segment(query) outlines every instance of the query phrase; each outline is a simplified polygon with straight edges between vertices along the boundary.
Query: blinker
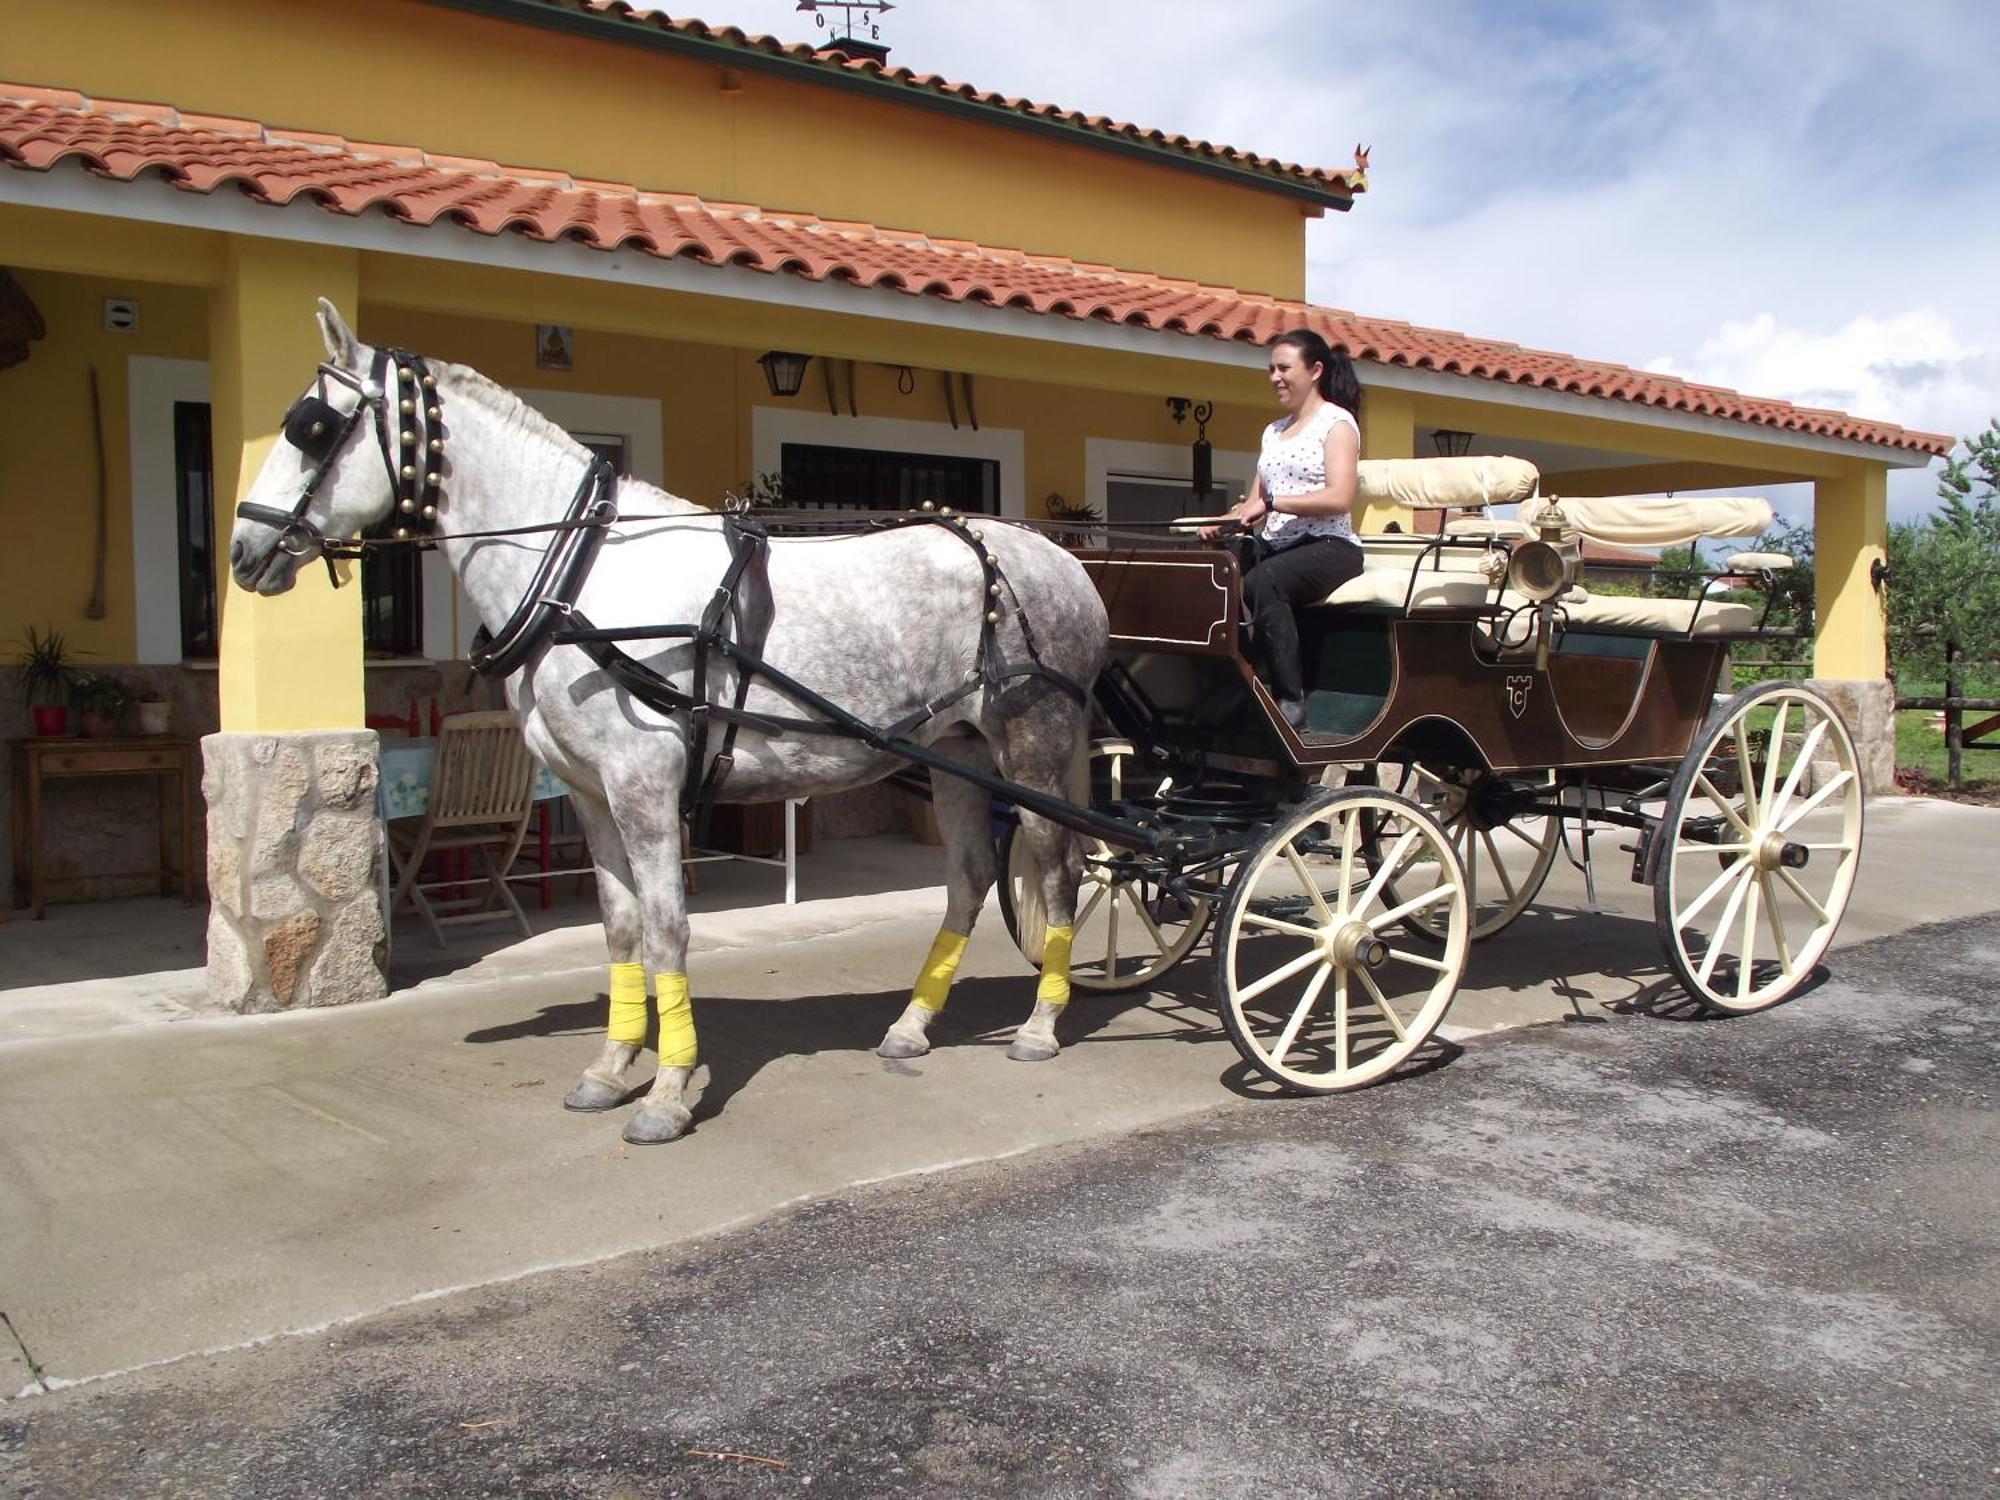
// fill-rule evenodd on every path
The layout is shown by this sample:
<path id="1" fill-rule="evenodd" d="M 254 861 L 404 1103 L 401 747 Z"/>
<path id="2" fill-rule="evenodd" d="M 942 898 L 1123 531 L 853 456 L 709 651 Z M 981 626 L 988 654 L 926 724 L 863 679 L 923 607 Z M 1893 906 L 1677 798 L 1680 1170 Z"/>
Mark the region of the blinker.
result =
<path id="1" fill-rule="evenodd" d="M 329 402 L 314 393 L 300 397 L 287 414 L 283 428 L 284 439 L 308 458 L 319 464 L 327 461 L 342 433 L 346 420 L 343 414 Z"/>

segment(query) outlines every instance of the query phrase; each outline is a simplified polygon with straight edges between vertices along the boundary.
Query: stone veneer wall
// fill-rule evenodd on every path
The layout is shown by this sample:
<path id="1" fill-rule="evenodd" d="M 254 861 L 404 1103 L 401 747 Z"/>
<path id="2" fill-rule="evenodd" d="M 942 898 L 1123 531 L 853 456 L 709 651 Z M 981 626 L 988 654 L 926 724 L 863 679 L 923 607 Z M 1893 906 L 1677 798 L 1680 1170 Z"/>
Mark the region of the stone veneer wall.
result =
<path id="1" fill-rule="evenodd" d="M 245 1013 L 342 1004 L 385 996 L 387 945 L 380 891 L 380 828 L 375 801 L 379 766 L 377 734 L 366 730 L 284 734 L 218 733 L 202 739 L 208 830 L 208 877 L 212 903 L 208 932 L 208 984 L 211 1001 Z"/>
<path id="2" fill-rule="evenodd" d="M 1865 789 L 1870 795 L 1895 791 L 1895 689 L 1885 680 L 1816 679 L 1809 680 L 1807 686 L 1821 694 L 1840 713 L 1853 737 Z"/>

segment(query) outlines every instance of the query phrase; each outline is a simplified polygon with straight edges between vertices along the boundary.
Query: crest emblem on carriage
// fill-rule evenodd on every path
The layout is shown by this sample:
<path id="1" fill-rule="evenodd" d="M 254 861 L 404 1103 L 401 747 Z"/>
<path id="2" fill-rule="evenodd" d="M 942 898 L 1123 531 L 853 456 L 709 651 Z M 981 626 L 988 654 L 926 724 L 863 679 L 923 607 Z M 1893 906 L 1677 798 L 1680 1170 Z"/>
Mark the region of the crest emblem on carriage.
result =
<path id="1" fill-rule="evenodd" d="M 1507 675 L 1505 681 L 1507 704 L 1512 715 L 1517 719 L 1524 716 L 1534 681 L 1532 674 Z"/>

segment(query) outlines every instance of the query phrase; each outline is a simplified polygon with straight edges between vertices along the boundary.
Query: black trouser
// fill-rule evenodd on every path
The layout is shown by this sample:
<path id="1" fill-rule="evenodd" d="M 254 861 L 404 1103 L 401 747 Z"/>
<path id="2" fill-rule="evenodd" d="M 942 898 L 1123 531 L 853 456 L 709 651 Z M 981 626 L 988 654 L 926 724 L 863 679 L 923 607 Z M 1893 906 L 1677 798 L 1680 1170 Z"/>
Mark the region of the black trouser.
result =
<path id="1" fill-rule="evenodd" d="M 1302 699 L 1305 695 L 1302 656 L 1295 611 L 1298 606 L 1318 602 L 1362 571 L 1363 557 L 1361 546 L 1341 538 L 1319 537 L 1276 550 L 1257 539 L 1244 582 L 1244 597 L 1270 683 L 1280 699 Z"/>

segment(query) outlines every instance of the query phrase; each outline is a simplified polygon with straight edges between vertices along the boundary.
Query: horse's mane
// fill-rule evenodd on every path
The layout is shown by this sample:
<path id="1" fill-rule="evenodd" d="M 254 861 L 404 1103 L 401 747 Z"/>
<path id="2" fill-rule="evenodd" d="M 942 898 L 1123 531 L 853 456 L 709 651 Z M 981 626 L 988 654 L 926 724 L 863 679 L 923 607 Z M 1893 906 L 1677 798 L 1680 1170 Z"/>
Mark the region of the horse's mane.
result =
<path id="1" fill-rule="evenodd" d="M 579 459 L 587 459 L 590 451 L 557 423 L 533 407 L 513 391 L 468 366 L 434 359 L 431 364 L 442 378 L 450 378 L 457 394 L 467 395 L 528 437 L 548 443 Z M 706 513 L 707 508 L 633 476 L 622 481 L 626 486 L 640 486 L 658 497 L 670 509 L 683 509 L 693 513 Z"/>

